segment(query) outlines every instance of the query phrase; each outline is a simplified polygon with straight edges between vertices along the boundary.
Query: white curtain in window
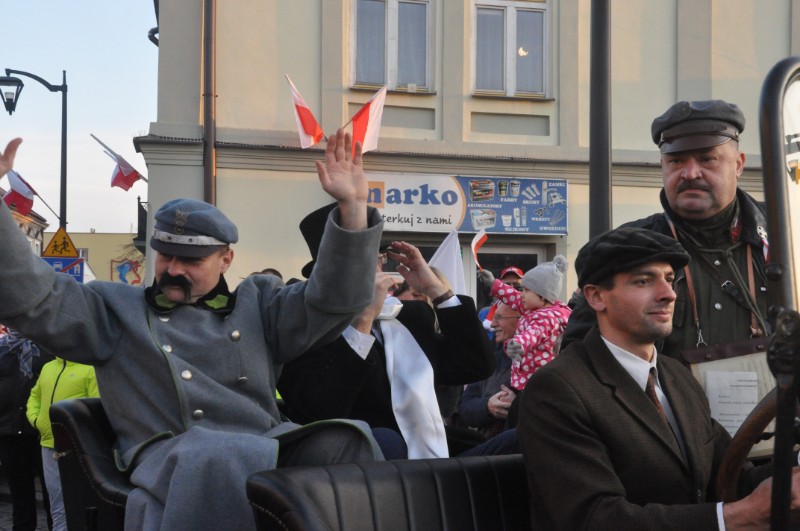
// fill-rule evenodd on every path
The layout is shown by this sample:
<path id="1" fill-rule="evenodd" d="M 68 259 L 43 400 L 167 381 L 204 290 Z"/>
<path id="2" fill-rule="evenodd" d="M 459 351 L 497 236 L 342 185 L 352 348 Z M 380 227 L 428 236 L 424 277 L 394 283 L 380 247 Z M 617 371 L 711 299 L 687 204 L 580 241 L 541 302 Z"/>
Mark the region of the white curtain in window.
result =
<path id="1" fill-rule="evenodd" d="M 384 84 L 385 78 L 386 4 L 385 0 L 358 0 L 357 8 L 356 65 L 356 80 L 361 83 Z"/>
<path id="2" fill-rule="evenodd" d="M 517 38 L 516 61 L 517 92 L 523 92 L 540 93 L 544 92 L 543 67 L 544 52 L 543 48 L 544 22 L 544 13 L 537 11 L 517 10 Z"/>
<path id="3" fill-rule="evenodd" d="M 426 86 L 426 47 L 427 5 L 413 2 L 400 2 L 398 8 L 399 29 L 398 34 L 398 85 L 406 85 L 413 83 L 421 87 Z"/>
<path id="4" fill-rule="evenodd" d="M 478 8 L 477 13 L 476 56 L 476 90 L 504 90 L 504 13 L 503 9 Z"/>

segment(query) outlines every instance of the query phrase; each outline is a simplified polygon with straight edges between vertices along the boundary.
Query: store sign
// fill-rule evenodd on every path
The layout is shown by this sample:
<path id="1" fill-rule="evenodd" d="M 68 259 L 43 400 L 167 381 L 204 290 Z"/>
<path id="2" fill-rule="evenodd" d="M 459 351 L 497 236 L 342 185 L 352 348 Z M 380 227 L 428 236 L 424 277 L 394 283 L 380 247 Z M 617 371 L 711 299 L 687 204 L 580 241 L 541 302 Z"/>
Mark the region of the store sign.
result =
<path id="1" fill-rule="evenodd" d="M 369 205 L 377 208 L 383 216 L 385 230 L 411 232 L 448 232 L 452 229 L 462 232 L 476 232 L 483 229 L 488 233 L 529 234 L 536 235 L 567 235 L 567 180 L 561 179 L 513 178 L 451 176 L 441 176 L 417 174 L 368 174 L 369 186 Z"/>

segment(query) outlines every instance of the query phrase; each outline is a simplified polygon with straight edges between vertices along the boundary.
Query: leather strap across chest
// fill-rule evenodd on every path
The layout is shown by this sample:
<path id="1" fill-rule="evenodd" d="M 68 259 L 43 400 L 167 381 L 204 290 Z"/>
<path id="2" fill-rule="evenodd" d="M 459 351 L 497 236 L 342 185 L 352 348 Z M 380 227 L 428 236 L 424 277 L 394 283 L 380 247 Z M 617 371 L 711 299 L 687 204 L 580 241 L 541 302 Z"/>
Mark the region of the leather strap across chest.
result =
<path id="1" fill-rule="evenodd" d="M 692 256 L 699 256 L 701 264 L 719 284 L 721 289 L 735 301 L 750 311 L 751 315 L 751 337 L 759 337 L 763 335 L 765 327 L 757 311 L 752 253 L 752 247 L 749 243 L 745 243 L 748 278 L 748 292 L 750 299 L 746 299 L 744 294 L 729 280 L 723 280 L 713 264 L 708 263 L 708 259 L 700 252 L 695 252 Z M 693 280 L 689 265 L 685 265 L 684 269 L 687 283 L 687 289 L 693 312 L 693 317 L 698 336 L 697 348 L 707 346 L 702 334 Z M 667 221 L 674 238 L 679 241 L 676 229 L 672 221 L 667 216 Z M 694 249 L 693 244 L 683 245 Z"/>

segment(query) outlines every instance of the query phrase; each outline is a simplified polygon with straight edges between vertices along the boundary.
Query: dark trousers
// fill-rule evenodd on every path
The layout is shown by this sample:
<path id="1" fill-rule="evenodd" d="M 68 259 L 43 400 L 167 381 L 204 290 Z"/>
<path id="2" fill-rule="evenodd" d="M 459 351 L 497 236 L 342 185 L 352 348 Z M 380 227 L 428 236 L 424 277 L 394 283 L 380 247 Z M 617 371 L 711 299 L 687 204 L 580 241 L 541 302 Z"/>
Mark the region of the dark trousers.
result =
<path id="1" fill-rule="evenodd" d="M 377 440 L 374 444 L 365 432 L 368 428 L 364 422 L 361 427 L 357 428 L 351 424 L 333 423 L 329 421 L 318 422 L 275 437 L 279 442 L 278 467 L 299 466 L 316 466 L 340 463 L 351 463 L 376 460 L 376 452 Z"/>
<path id="2" fill-rule="evenodd" d="M 372 431 L 373 436 L 381 449 L 385 460 L 407 459 L 408 453 L 407 446 L 402 436 L 394 430 L 387 428 L 373 428 Z"/>
<path id="3" fill-rule="evenodd" d="M 459 456 L 494 455 L 503 455 L 520 453 L 521 451 L 517 435 L 517 431 L 515 428 L 504 431 L 497 435 L 488 439 L 483 443 L 459 454 Z"/>
<path id="4" fill-rule="evenodd" d="M 41 456 L 41 449 L 37 435 L 6 435 L 0 437 L 0 462 L 6 475 L 12 500 L 12 507 L 13 531 L 34 531 L 37 527 L 37 516 L 35 482 L 35 477 L 39 477 L 42 491 L 43 503 L 49 515 L 49 501 L 43 479 Z"/>

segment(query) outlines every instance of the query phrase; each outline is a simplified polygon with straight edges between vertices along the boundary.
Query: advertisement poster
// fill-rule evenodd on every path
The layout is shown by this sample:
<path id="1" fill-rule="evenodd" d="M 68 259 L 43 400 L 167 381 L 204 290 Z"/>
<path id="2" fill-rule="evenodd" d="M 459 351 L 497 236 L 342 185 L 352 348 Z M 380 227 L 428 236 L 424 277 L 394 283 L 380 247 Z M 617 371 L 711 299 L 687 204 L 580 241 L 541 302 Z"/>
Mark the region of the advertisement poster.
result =
<path id="1" fill-rule="evenodd" d="M 567 181 L 563 179 L 452 176 L 448 177 L 414 174 L 367 174 L 370 191 L 368 203 L 380 211 L 385 223 L 385 230 L 411 232 L 448 232 L 452 229 L 462 232 L 476 232 L 483 229 L 488 233 L 547 235 L 567 235 L 568 204 Z"/>

